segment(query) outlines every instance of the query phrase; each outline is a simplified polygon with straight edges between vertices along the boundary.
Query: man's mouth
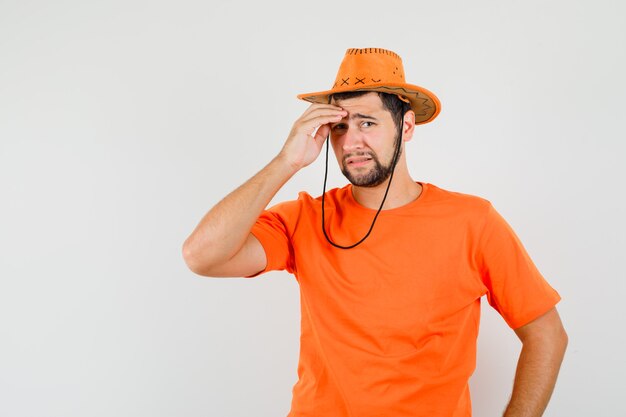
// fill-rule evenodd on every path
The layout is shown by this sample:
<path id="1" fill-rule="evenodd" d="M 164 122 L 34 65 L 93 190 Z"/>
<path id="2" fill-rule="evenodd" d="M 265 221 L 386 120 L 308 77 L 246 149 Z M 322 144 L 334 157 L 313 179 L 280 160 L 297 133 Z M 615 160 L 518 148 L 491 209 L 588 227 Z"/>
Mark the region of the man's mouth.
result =
<path id="1" fill-rule="evenodd" d="M 372 157 L 365 155 L 361 156 L 354 156 L 346 158 L 345 162 L 347 166 L 357 167 L 365 165 L 371 161 Z"/>

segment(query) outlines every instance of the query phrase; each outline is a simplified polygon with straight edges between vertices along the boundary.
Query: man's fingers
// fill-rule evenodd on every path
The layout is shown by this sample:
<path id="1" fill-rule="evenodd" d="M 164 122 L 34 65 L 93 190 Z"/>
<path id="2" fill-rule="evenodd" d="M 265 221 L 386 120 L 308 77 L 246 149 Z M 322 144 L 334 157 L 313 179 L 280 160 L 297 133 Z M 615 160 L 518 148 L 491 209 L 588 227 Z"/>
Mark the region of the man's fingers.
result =
<path id="1" fill-rule="evenodd" d="M 320 127 L 313 138 L 321 148 L 324 142 L 327 138 L 330 131 L 330 125 L 326 124 Z"/>
<path id="2" fill-rule="evenodd" d="M 301 125 L 303 130 L 309 135 L 312 136 L 315 130 L 319 128 L 326 127 L 329 132 L 330 130 L 330 124 L 339 122 L 342 118 L 342 115 L 326 115 L 316 117 L 305 122 Z"/>
<path id="3" fill-rule="evenodd" d="M 337 110 L 323 109 L 325 110 L 320 110 L 310 114 L 306 116 L 308 117 L 301 118 L 302 123 L 303 122 L 307 122 L 314 119 L 322 117 L 334 117 L 332 118 L 339 116 L 344 117 L 348 113 L 344 110 Z"/>
<path id="4" fill-rule="evenodd" d="M 341 107 L 334 105 L 329 104 L 325 104 L 313 103 L 305 111 L 301 116 L 300 118 L 302 119 L 309 118 L 306 116 L 308 116 L 312 113 L 318 110 L 332 110 L 341 111 L 342 109 Z"/>
<path id="5" fill-rule="evenodd" d="M 285 144 L 281 152 L 291 163 L 295 167 L 301 168 L 310 164 L 318 156 L 323 144 L 331 130 L 331 125 L 338 122 L 349 113 L 337 106 L 321 104 L 313 104 L 294 124 Z"/>
<path id="6" fill-rule="evenodd" d="M 300 121 L 300 126 L 308 132 L 311 133 L 315 129 L 323 125 L 330 123 L 334 123 L 338 122 L 347 115 L 347 112 L 343 110 L 338 111 L 326 109 L 312 114 L 307 118 Z"/>

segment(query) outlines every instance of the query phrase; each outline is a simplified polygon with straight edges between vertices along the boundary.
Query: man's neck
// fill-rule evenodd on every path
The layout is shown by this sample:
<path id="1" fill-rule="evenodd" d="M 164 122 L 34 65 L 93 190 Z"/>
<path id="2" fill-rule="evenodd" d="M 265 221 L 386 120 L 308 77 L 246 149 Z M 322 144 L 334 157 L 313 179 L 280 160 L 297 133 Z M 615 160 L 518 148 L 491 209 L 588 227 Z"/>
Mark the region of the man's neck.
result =
<path id="1" fill-rule="evenodd" d="M 402 174 L 395 172 L 383 209 L 383 210 L 392 209 L 406 205 L 418 198 L 422 191 L 422 186 L 414 181 L 407 173 Z M 377 210 L 380 206 L 388 184 L 388 180 L 375 187 L 366 187 L 352 186 L 352 193 L 355 200 L 361 205 L 371 209 Z"/>

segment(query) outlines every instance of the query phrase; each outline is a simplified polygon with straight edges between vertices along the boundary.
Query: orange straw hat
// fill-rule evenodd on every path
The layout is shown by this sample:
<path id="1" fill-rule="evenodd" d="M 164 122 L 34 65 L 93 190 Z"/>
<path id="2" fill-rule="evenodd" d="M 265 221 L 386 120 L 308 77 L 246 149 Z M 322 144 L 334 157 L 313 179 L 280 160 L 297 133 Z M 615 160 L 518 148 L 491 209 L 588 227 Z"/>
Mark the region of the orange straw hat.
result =
<path id="1" fill-rule="evenodd" d="M 364 48 L 360 49 L 352 48 L 347 50 L 334 83 L 330 90 L 315 93 L 299 94 L 297 98 L 314 103 L 328 103 L 328 97 L 335 93 L 355 91 L 378 91 L 397 95 L 404 101 L 409 103 L 416 116 L 415 120 L 416 124 L 422 124 L 430 122 L 439 114 L 441 106 L 439 99 L 431 92 L 422 87 L 406 83 L 402 61 L 399 55 L 391 51 L 379 48 Z"/>

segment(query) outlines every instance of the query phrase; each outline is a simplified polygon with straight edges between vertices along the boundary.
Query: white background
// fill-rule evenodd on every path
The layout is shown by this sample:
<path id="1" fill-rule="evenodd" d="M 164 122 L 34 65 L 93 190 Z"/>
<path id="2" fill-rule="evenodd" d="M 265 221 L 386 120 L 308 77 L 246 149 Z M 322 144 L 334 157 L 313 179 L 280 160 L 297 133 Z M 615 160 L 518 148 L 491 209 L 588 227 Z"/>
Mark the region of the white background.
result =
<path id="1" fill-rule="evenodd" d="M 251 280 L 201 278 L 188 271 L 181 256 L 181 244 L 209 207 L 260 169 L 278 152 L 294 120 L 308 107 L 294 95 L 330 88 L 344 52 L 349 47 L 383 47 L 402 55 L 408 81 L 436 92 L 444 108 L 435 122 L 418 127 L 415 140 L 406 147 L 413 178 L 489 199 L 515 229 L 540 270 L 564 300 L 557 305 L 571 342 L 546 416 L 625 416 L 625 274 L 621 264 L 626 248 L 624 186 L 626 66 L 626 7 L 622 1 L 347 1 L 235 2 L 217 6 L 208 1 L 56 1 L 0 0 L 0 409 L 1 416 L 285 416 L 289 410 L 298 357 L 300 316 L 298 283 L 288 273 L 270 273 Z M 471 380 L 474 416 L 499 416 L 509 398 L 520 342 L 484 298 L 477 370 Z M 273 200 L 295 199 L 300 189 L 319 196 L 324 168 L 321 159 L 295 176 Z M 331 187 L 345 183 L 332 159 Z"/>

